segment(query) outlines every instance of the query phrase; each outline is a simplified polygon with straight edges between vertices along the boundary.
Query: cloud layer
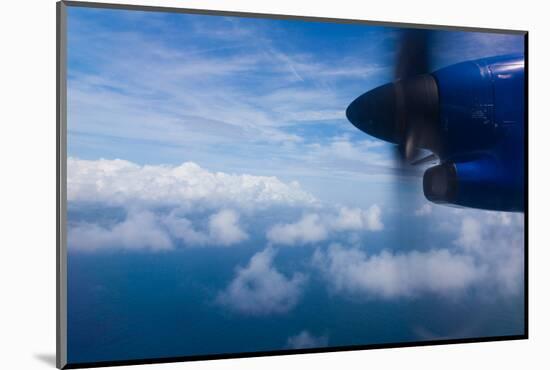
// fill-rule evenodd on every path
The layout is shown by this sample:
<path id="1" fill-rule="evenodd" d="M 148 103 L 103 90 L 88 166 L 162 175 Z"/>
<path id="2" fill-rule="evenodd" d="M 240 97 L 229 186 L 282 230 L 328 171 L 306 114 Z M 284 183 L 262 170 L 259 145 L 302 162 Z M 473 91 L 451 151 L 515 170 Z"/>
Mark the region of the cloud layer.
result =
<path id="1" fill-rule="evenodd" d="M 70 223 L 68 231 L 69 247 L 89 251 L 111 248 L 128 249 L 170 250 L 178 247 L 209 246 L 223 247 L 238 245 L 251 239 L 251 229 L 256 237 L 265 236 L 265 240 L 252 240 L 274 246 L 312 245 L 316 247 L 313 257 L 314 266 L 326 279 L 331 290 L 353 296 L 392 299 L 418 296 L 424 294 L 457 295 L 478 287 L 488 287 L 495 292 L 514 295 L 522 288 L 523 258 L 523 215 L 469 210 L 452 210 L 427 204 L 415 211 L 413 216 L 430 217 L 432 232 L 440 235 L 436 240 L 445 244 L 428 245 L 422 249 L 406 246 L 400 250 L 391 245 L 370 253 L 368 233 L 384 230 L 381 206 L 373 205 L 366 209 L 323 204 L 306 192 L 296 183 L 287 184 L 274 177 L 212 172 L 190 162 L 177 166 L 140 166 L 127 161 L 115 160 L 88 161 L 69 158 L 68 184 L 69 202 L 84 207 L 88 204 L 115 205 L 126 210 L 126 218 L 114 223 L 93 223 L 76 219 Z M 234 279 L 220 296 L 218 300 L 235 311 L 253 314 L 269 314 L 287 312 L 296 305 L 307 271 L 287 278 L 272 265 L 275 249 L 269 248 L 252 256 L 248 266 L 238 270 Z M 356 241 L 353 247 L 335 243 L 335 238 L 354 236 Z M 268 210 L 272 224 L 258 219 L 259 212 Z M 326 241 L 332 242 L 328 248 L 319 247 Z M 363 238 L 357 239 L 358 233 L 365 233 Z M 294 212 L 281 212 L 292 207 Z"/>
<path id="2" fill-rule="evenodd" d="M 274 205 L 309 205 L 315 203 L 315 198 L 303 190 L 297 182 L 285 183 L 274 177 L 256 176 L 244 174 L 240 175 L 209 171 L 192 162 L 187 162 L 178 166 L 148 165 L 141 166 L 131 162 L 119 159 L 111 160 L 102 159 L 93 161 L 69 158 L 67 172 L 68 202 L 97 202 L 118 205 L 130 204 L 134 206 L 140 204 L 160 206 L 197 207 L 218 208 L 225 205 L 243 208 L 258 207 L 266 207 Z"/>
<path id="3" fill-rule="evenodd" d="M 446 249 L 423 252 L 394 253 L 386 251 L 370 256 L 365 252 L 355 248 L 346 248 L 336 244 L 330 247 L 326 253 L 318 251 L 314 256 L 314 261 L 327 276 L 333 289 L 339 292 L 394 298 L 412 296 L 424 293 L 443 293 L 447 294 L 462 291 L 486 276 L 486 269 L 478 266 L 472 257 L 453 253 Z"/>
<path id="4" fill-rule="evenodd" d="M 209 171 L 192 162 L 186 162 L 179 166 L 153 165 L 140 165 L 124 160 L 86 160 L 68 158 L 68 199 L 73 208 L 82 210 L 91 205 L 103 207 L 121 207 L 127 214 L 124 220 L 114 224 L 92 223 L 75 218 L 69 226 L 69 247 L 85 250 L 103 249 L 110 246 L 114 248 L 165 250 L 174 248 L 178 245 L 193 246 L 226 246 L 235 245 L 248 240 L 249 236 L 242 221 L 243 214 L 247 217 L 256 233 L 265 235 L 266 240 L 273 245 L 295 245 L 314 244 L 325 241 L 339 233 L 382 230 L 381 209 L 377 204 L 366 209 L 324 204 L 302 189 L 297 182 L 284 183 L 276 177 L 257 176 L 246 174 L 232 174 Z M 258 226 L 257 214 L 268 209 L 274 224 Z M 140 235 L 148 232 L 153 235 L 144 235 L 133 243 L 130 234 Z M 296 221 L 292 220 L 298 211 L 303 215 Z"/>
<path id="5" fill-rule="evenodd" d="M 325 277 L 331 289 L 336 292 L 357 297 L 379 297 L 387 299 L 394 299 L 404 297 L 414 297 L 427 293 L 441 295 L 457 295 L 475 288 L 493 293 L 516 294 L 520 291 L 523 283 L 523 215 L 491 212 L 477 212 L 475 218 L 470 211 L 465 216 L 461 210 L 453 216 L 453 222 L 461 225 L 453 245 L 441 248 L 424 250 L 409 250 L 405 252 L 397 252 L 387 249 L 371 254 L 367 252 L 369 248 L 347 247 L 334 243 L 327 250 L 317 249 L 313 257 L 313 263 Z"/>
<path id="6" fill-rule="evenodd" d="M 205 230 L 197 229 L 190 220 L 184 217 L 178 216 L 173 212 L 168 215 L 160 215 L 147 210 L 129 210 L 125 220 L 109 227 L 87 222 L 80 222 L 68 228 L 68 244 L 70 248 L 87 251 L 99 250 L 108 248 L 113 249 L 132 249 L 167 250 L 174 249 L 177 242 L 182 242 L 186 246 L 228 246 L 236 244 L 248 239 L 248 234 L 240 227 L 238 214 L 235 210 L 223 209 L 210 216 Z"/>
<path id="7" fill-rule="evenodd" d="M 173 248 L 173 243 L 169 236 L 155 215 L 147 211 L 136 213 L 130 213 L 124 221 L 110 228 L 91 223 L 84 222 L 68 228 L 68 244 L 69 248 L 75 248 L 88 251 L 114 247 L 124 249 L 135 249 L 168 250 Z"/>

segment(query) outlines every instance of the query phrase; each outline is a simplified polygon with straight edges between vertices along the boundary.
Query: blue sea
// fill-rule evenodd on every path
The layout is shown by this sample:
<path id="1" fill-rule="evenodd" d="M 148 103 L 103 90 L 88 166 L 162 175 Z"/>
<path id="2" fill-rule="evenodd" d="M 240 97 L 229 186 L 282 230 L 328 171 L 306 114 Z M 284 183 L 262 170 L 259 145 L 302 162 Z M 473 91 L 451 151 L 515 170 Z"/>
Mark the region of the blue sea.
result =
<path id="1" fill-rule="evenodd" d="M 287 338 L 305 329 L 315 335 L 328 336 L 328 346 L 342 346 L 393 343 L 424 340 L 473 338 L 522 334 L 524 309 L 522 295 L 513 298 L 472 296 L 453 300 L 431 296 L 393 300 L 358 300 L 338 296 L 326 289 L 326 284 L 320 276 L 312 275 L 301 301 L 289 315 L 252 316 L 229 312 L 216 302 L 217 293 L 232 279 L 236 266 L 245 266 L 250 256 L 257 251 L 255 245 L 229 248 L 201 248 L 183 249 L 166 253 L 134 252 L 68 253 L 68 359 L 70 363 L 89 362 L 278 350 L 287 348 Z M 295 270 L 312 252 L 312 248 L 289 248 L 280 250 L 276 258 L 277 267 L 284 273 Z"/>

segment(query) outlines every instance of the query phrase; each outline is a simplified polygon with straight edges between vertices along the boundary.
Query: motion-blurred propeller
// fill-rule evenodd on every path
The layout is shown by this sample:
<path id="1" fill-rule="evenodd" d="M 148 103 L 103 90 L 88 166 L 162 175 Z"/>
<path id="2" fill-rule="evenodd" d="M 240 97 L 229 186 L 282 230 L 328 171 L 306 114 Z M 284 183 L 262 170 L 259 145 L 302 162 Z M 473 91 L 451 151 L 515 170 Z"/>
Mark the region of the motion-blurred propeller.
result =
<path id="1" fill-rule="evenodd" d="M 371 135 L 396 144 L 396 159 L 399 166 L 406 166 L 421 159 L 421 149 L 437 150 L 438 146 L 437 124 L 438 116 L 438 90 L 436 82 L 430 73 L 430 31 L 411 29 L 402 32 L 398 45 L 397 56 L 395 64 L 395 82 L 384 85 L 367 92 L 359 97 L 351 103 L 346 112 L 347 116 L 351 123 L 361 130 Z"/>

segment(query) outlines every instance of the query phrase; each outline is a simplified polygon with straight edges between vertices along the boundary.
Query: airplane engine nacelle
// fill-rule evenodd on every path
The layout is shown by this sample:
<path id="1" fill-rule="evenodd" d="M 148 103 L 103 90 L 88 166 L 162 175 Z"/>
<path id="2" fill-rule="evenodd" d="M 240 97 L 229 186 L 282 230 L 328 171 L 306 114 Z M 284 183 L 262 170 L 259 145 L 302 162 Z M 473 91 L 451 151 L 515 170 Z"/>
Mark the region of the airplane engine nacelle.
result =
<path id="1" fill-rule="evenodd" d="M 432 152 L 442 164 L 428 169 L 424 176 L 424 193 L 429 201 L 490 210 L 511 211 L 523 211 L 524 203 L 525 156 L 525 99 L 524 54 L 485 58 L 454 64 L 432 72 L 411 76 L 380 86 L 361 95 L 347 107 L 346 116 L 355 127 L 372 136 L 398 145 L 401 158 L 414 164 L 413 155 L 417 149 L 424 149 Z"/>
<path id="2" fill-rule="evenodd" d="M 524 58 L 520 55 L 488 58 L 460 63 L 441 69 L 432 73 L 437 83 L 439 97 L 439 145 L 433 149 L 443 161 L 453 160 L 455 156 L 477 151 L 494 150 L 503 141 L 509 140 L 510 135 L 516 137 L 511 141 L 515 147 L 512 153 L 516 155 L 523 155 L 523 139 L 517 136 L 524 136 Z"/>
<path id="3" fill-rule="evenodd" d="M 522 56 L 503 56 L 461 63 L 438 70 L 432 74 L 437 82 L 439 94 L 439 146 L 434 149 L 443 164 L 427 169 L 423 180 L 424 192 L 427 199 L 434 202 L 482 209 L 506 211 L 523 211 L 524 203 L 524 70 L 524 61 Z"/>
<path id="4" fill-rule="evenodd" d="M 430 168 L 425 172 L 423 179 L 424 194 L 427 199 L 435 203 L 485 209 L 508 211 L 523 211 L 524 207 L 523 188 L 523 179 L 512 175 L 497 159 L 488 157 L 455 163 L 451 162 L 444 163 Z"/>

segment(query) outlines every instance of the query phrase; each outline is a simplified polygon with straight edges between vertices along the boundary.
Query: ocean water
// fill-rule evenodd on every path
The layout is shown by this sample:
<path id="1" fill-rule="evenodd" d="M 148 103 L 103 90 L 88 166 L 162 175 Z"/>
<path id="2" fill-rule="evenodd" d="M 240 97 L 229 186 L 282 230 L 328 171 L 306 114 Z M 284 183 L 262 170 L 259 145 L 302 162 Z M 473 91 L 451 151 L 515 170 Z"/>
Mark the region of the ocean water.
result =
<path id="1" fill-rule="evenodd" d="M 306 330 L 313 335 L 328 337 L 328 346 L 340 346 L 374 344 L 438 339 L 517 335 L 523 333 L 523 292 L 515 296 L 498 296 L 492 297 L 470 294 L 454 299 L 429 295 L 414 298 L 386 299 L 357 299 L 338 294 L 330 290 L 321 275 L 311 272 L 304 294 L 295 308 L 288 313 L 257 316 L 234 312 L 219 304 L 215 299 L 234 276 L 236 266 L 246 266 L 251 256 L 260 249 L 252 243 L 241 247 L 221 248 L 190 248 L 167 252 L 110 251 L 89 253 L 68 252 L 68 361 L 72 363 L 231 353 L 286 349 L 289 337 Z M 314 248 L 281 248 L 273 262 L 279 270 L 288 276 L 291 271 L 307 269 Z"/>

